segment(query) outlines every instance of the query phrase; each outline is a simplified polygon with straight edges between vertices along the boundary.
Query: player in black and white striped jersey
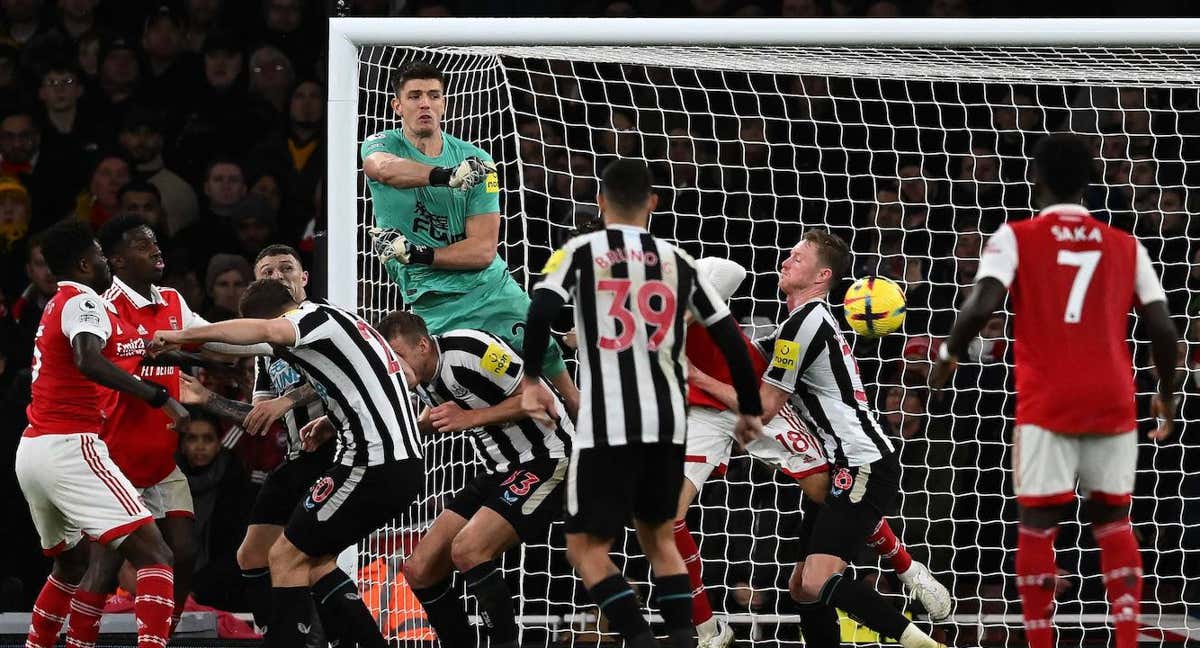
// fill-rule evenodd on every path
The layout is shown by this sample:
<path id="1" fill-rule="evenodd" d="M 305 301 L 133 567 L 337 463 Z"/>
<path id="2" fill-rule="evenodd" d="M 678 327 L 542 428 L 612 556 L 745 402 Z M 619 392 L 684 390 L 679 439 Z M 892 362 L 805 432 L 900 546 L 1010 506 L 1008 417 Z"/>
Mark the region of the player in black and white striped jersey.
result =
<path id="1" fill-rule="evenodd" d="M 761 430 L 759 401 L 754 374 L 737 326 L 723 301 L 697 272 L 694 260 L 675 246 L 652 236 L 645 228 L 657 201 L 648 167 L 641 161 L 617 160 L 604 169 L 599 203 L 606 229 L 576 237 L 551 256 L 534 291 L 525 334 L 526 385 L 522 403 L 533 418 L 548 421 L 554 404 L 551 394 L 537 383 L 553 317 L 570 298 L 574 300 L 581 377 L 581 404 L 567 481 L 567 554 L 594 601 L 631 647 L 657 646 L 630 587 L 607 555 L 632 516 L 641 546 L 651 564 L 658 604 L 675 647 L 694 646 L 691 618 L 691 590 L 685 566 L 673 540 L 672 524 L 683 478 L 686 419 L 686 361 L 682 358 L 685 336 L 684 313 L 688 311 L 709 330 L 730 366 L 741 410 L 734 427 Z"/>
<path id="2" fill-rule="evenodd" d="M 376 330 L 357 316 L 330 305 L 307 302 L 302 305 L 281 281 L 262 278 L 249 286 L 240 303 L 244 318 L 177 331 L 156 331 L 151 349 L 211 341 L 239 344 L 270 343 L 277 354 L 303 373 L 320 396 L 327 413 L 300 431 L 309 446 L 336 435 L 335 462 L 314 482 L 307 497 L 295 507 L 281 537 L 270 550 L 273 610 L 265 645 L 275 647 L 304 645 L 310 589 L 323 595 L 316 601 L 327 636 L 332 640 L 363 646 L 386 646 L 377 625 L 354 588 L 353 580 L 336 566 L 336 556 L 408 507 L 423 487 L 423 464 L 417 426 L 401 362 Z"/>
<path id="3" fill-rule="evenodd" d="M 554 420 L 546 424 L 529 419 L 520 405 L 525 363 L 502 339 L 483 331 L 462 329 L 431 336 L 421 316 L 406 312 L 393 312 L 376 325 L 391 346 L 411 368 L 417 382 L 416 393 L 428 407 L 419 418 L 423 434 L 470 430 L 477 455 L 485 469 L 453 497 L 404 563 L 405 578 L 422 605 L 442 644 L 451 647 L 476 645 L 475 632 L 468 623 L 460 589 L 452 586 L 453 569 L 463 574 L 469 590 L 477 598 L 492 647 L 516 647 L 518 636 L 512 596 L 495 559 L 518 542 L 546 541 L 551 523 L 561 516 L 567 458 L 574 430 L 562 398 L 555 398 Z"/>
<path id="4" fill-rule="evenodd" d="M 869 405 L 853 353 L 827 303 L 828 293 L 849 266 L 850 252 L 846 242 L 824 230 L 808 230 L 783 263 L 778 280 L 790 312 L 769 344 L 769 361 L 761 388 L 764 422 L 769 422 L 790 400 L 809 428 L 821 437 L 831 464 L 829 493 L 814 515 L 806 515 L 800 539 L 800 558 L 788 586 L 792 596 L 802 606 L 801 625 L 805 639 L 818 646 L 840 644 L 840 632 L 835 608 L 841 609 L 884 636 L 898 639 L 905 648 L 937 648 L 941 646 L 891 606 L 871 587 L 841 574 L 849 563 L 860 554 L 882 518 L 893 513 L 899 489 L 900 469 L 896 449 L 877 421 Z M 762 429 L 738 435 L 744 445 L 760 441 Z"/>

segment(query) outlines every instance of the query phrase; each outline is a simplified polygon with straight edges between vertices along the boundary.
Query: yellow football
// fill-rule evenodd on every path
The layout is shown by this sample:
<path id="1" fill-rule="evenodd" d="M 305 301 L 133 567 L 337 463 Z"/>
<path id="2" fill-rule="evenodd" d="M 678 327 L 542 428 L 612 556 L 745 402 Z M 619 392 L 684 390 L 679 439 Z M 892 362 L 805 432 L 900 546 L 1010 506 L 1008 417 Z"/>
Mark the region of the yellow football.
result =
<path id="1" fill-rule="evenodd" d="M 845 319 L 852 329 L 860 335 L 873 338 L 883 336 L 898 330 L 904 322 L 906 310 L 906 303 L 903 291 L 895 282 L 883 277 L 869 276 L 856 280 L 846 292 L 843 301 Z"/>

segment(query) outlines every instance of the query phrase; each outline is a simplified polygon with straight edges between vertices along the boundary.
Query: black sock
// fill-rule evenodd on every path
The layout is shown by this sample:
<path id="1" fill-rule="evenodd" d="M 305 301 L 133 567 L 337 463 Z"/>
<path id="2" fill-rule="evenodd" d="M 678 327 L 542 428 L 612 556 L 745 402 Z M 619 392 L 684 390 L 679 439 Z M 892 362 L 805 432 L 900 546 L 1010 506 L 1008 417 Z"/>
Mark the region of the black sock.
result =
<path id="1" fill-rule="evenodd" d="M 327 626 L 326 633 L 330 638 L 340 640 L 340 645 L 344 645 L 348 641 L 356 642 L 361 648 L 387 648 L 388 644 L 383 638 L 377 622 L 366 607 L 354 581 L 340 569 L 335 569 L 316 582 L 312 588 L 312 595 L 323 618 L 334 620 L 332 628 Z M 341 633 L 341 637 L 335 636 L 334 632 Z"/>
<path id="2" fill-rule="evenodd" d="M 911 622 L 875 591 L 858 581 L 846 578 L 837 573 L 822 587 L 821 600 L 841 609 L 871 629 L 892 640 L 899 640 L 900 636 Z"/>
<path id="3" fill-rule="evenodd" d="M 452 585 L 452 576 L 448 576 L 440 582 L 428 588 L 421 589 L 413 588 L 413 593 L 421 603 L 428 619 L 444 648 L 471 648 L 477 644 L 476 633 L 467 619 L 464 602 L 458 589 Z"/>
<path id="4" fill-rule="evenodd" d="M 487 628 L 493 648 L 515 647 L 518 637 L 518 629 L 515 619 L 514 604 L 511 592 L 504 580 L 502 572 L 493 561 L 488 561 L 472 568 L 463 574 L 469 591 L 477 599 L 481 616 Z"/>
<path id="5" fill-rule="evenodd" d="M 268 624 L 264 645 L 270 648 L 294 648 L 305 645 L 312 623 L 309 587 L 276 587 L 271 589 L 271 604 L 272 616 Z"/>
<path id="6" fill-rule="evenodd" d="M 241 570 L 245 596 L 256 626 L 260 629 L 266 628 L 270 622 L 271 600 L 271 586 L 270 571 L 268 567 Z"/>
<path id="7" fill-rule="evenodd" d="M 639 609 L 637 598 L 629 583 L 619 574 L 614 574 L 598 582 L 589 589 L 589 594 L 600 610 L 609 620 L 610 628 L 621 634 L 631 648 L 657 647 L 658 643 L 655 639 L 647 622 Z"/>
<path id="8" fill-rule="evenodd" d="M 806 648 L 840 648 L 840 626 L 836 610 L 830 605 L 819 603 L 803 603 L 799 605 L 800 626 Z"/>
<path id="9" fill-rule="evenodd" d="M 692 621 L 692 590 L 687 573 L 657 578 L 654 581 L 657 602 L 666 627 L 675 648 L 693 648 L 695 644 L 695 633 Z"/>

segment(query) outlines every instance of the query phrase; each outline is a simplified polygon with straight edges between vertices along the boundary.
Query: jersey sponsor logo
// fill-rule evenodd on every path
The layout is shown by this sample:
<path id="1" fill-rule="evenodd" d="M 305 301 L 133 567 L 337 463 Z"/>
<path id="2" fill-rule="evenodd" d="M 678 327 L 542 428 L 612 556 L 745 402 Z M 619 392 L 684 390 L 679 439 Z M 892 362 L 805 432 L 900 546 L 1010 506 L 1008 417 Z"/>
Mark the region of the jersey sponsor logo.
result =
<path id="1" fill-rule="evenodd" d="M 281 360 L 275 360 L 268 366 L 268 372 L 272 387 L 277 393 L 281 395 L 290 388 L 298 384 L 301 380 L 301 375 L 290 365 L 286 362 Z"/>
<path id="2" fill-rule="evenodd" d="M 511 364 L 511 355 L 495 343 L 491 343 L 480 360 L 480 365 L 485 371 L 498 376 L 502 376 Z"/>
<path id="3" fill-rule="evenodd" d="M 450 233 L 449 228 L 449 222 L 447 217 L 435 214 L 428 209 L 424 202 L 417 200 L 414 209 L 416 216 L 413 220 L 412 225 L 413 234 L 424 233 L 433 240 L 448 245 L 465 239 L 465 233 Z"/>
<path id="4" fill-rule="evenodd" d="M 1060 225 L 1053 225 L 1050 230 L 1052 234 L 1058 242 L 1102 242 L 1102 235 L 1099 227 L 1082 225 L 1073 227 Z"/>
<path id="5" fill-rule="evenodd" d="M 141 356 L 145 355 L 145 340 L 142 338 L 135 338 L 131 340 L 123 342 L 117 342 L 116 347 L 116 353 L 118 357 L 124 357 Z"/>
<path id="6" fill-rule="evenodd" d="M 542 274 L 551 274 L 561 267 L 567 256 L 565 250 L 561 249 L 557 249 L 549 258 L 541 271 Z"/>
<path id="7" fill-rule="evenodd" d="M 800 345 L 796 342 L 780 339 L 775 341 L 771 366 L 789 371 L 798 368 Z"/>
<path id="8" fill-rule="evenodd" d="M 486 175 L 485 184 L 485 189 L 486 193 L 496 193 L 500 190 L 497 173 L 490 173 Z"/>

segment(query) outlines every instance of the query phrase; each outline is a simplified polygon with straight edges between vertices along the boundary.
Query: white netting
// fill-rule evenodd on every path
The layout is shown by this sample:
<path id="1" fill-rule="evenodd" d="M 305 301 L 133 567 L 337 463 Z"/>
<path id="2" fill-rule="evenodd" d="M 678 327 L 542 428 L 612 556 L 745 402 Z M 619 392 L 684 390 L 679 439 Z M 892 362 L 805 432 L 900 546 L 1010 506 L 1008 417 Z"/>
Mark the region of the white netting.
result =
<path id="1" fill-rule="evenodd" d="M 1007 218 L 1027 217 L 1033 207 L 1027 161 L 1039 134 L 1069 129 L 1093 137 L 1102 179 L 1087 196 L 1095 213 L 1139 234 L 1158 264 L 1181 330 L 1199 309 L 1200 274 L 1192 268 L 1196 229 L 1190 215 L 1198 182 L 1190 166 L 1198 158 L 1200 51 L 1186 49 L 1016 48 L 932 49 L 608 47 L 436 48 L 368 47 L 360 49 L 359 138 L 398 124 L 390 108 L 389 74 L 401 63 L 417 56 L 440 66 L 449 78 L 446 131 L 486 148 L 502 167 L 503 254 L 520 283 L 579 225 L 594 218 L 598 171 L 616 155 L 645 157 L 655 171 L 661 201 L 651 229 L 698 255 L 734 258 L 752 271 L 732 302 L 735 314 L 757 324 L 777 321 L 782 311 L 774 271 L 805 227 L 827 227 L 847 238 L 856 254 L 854 274 L 884 274 L 905 283 L 910 309 L 904 332 L 875 343 L 856 339 L 854 348 L 873 398 L 892 431 L 903 435 L 904 493 L 894 528 L 956 596 L 956 623 L 944 625 L 957 643 L 1002 644 L 1021 637 L 1020 605 L 1013 581 L 1016 521 L 1008 451 L 1013 400 L 1005 319 L 995 318 L 944 398 L 932 398 L 921 389 L 928 366 L 924 335 L 944 336 L 974 274 L 982 239 Z M 726 477 L 709 483 L 689 517 L 705 560 L 705 580 L 717 612 L 735 615 L 741 635 L 794 643 L 798 632 L 786 591 L 800 492 L 789 480 L 736 456 Z M 1184 575 L 1200 573 L 1200 486 L 1195 479 L 1200 453 L 1186 433 L 1195 416 L 1197 386 L 1187 375 L 1182 444 L 1143 444 L 1132 516 L 1145 560 L 1144 624 L 1183 633 L 1185 599 L 1197 601 L 1196 587 Z M 558 640 L 596 642 L 591 606 L 565 560 L 559 528 L 546 543 L 513 551 L 504 561 L 528 645 Z M 1076 515 L 1062 528 L 1058 561 L 1065 579 L 1058 610 L 1062 646 L 1107 640 L 1105 599 L 1095 545 Z M 393 581 L 405 550 L 475 467 L 461 437 L 428 442 L 429 493 L 419 507 L 361 554 L 362 562 L 391 561 Z M 360 226 L 357 250 L 335 250 L 336 260 L 358 260 L 360 310 L 372 320 L 400 304 L 394 287 L 368 253 Z M 647 568 L 631 537 L 614 550 L 623 572 L 647 594 Z M 1142 417 L 1152 383 L 1145 341 L 1135 343 Z M 897 593 L 891 572 L 860 566 L 855 573 Z M 406 615 L 394 593 L 387 595 L 388 627 Z M 371 218 L 370 199 L 360 175 L 359 224 Z M 1187 326 L 1187 340 L 1200 340 L 1196 325 Z"/>

